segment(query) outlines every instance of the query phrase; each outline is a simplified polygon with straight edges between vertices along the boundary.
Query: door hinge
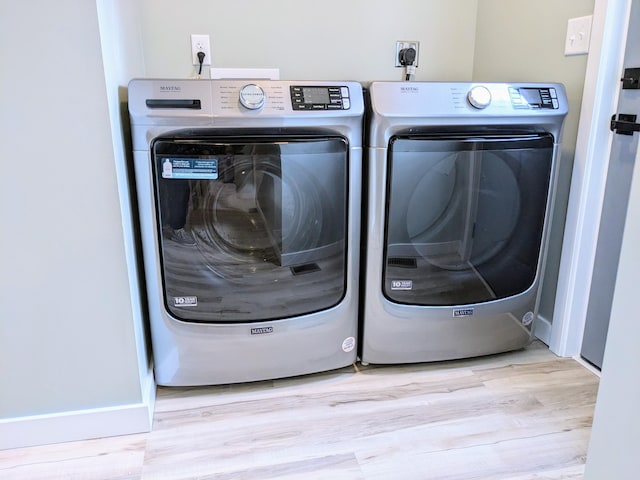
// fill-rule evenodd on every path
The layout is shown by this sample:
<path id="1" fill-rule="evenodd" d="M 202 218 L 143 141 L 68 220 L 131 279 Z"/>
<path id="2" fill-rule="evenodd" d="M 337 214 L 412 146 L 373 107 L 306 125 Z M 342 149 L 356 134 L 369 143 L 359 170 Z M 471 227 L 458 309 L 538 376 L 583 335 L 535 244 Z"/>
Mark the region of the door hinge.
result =
<path id="1" fill-rule="evenodd" d="M 640 68 L 627 68 L 624 72 L 623 78 L 621 79 L 622 83 L 622 89 L 640 89 Z"/>
<path id="2" fill-rule="evenodd" d="M 611 131 L 618 134 L 627 135 L 633 135 L 634 132 L 640 131 L 640 124 L 636 123 L 637 115 L 625 114 L 614 114 L 611 119 L 610 127 Z"/>

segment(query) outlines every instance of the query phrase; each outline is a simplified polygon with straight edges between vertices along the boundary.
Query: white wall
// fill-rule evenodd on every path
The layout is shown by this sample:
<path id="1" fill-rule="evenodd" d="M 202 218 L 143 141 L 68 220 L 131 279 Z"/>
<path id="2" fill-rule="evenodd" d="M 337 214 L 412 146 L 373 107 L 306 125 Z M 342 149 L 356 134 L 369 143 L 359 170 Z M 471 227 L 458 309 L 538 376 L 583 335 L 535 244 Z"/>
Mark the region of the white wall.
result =
<path id="1" fill-rule="evenodd" d="M 143 375 L 140 369 L 132 290 L 128 274 L 115 165 L 95 2 L 80 0 L 58 1 L 35 0 L 28 2 L 0 1 L 0 88 L 2 92 L 0 157 L 2 164 L 0 179 L 0 306 L 0 448 L 104 434 L 123 433 L 144 428 L 145 418 Z M 118 412 L 124 413 L 129 424 L 118 425 Z M 101 420 L 83 415 L 87 412 L 100 413 Z"/>
<path id="2" fill-rule="evenodd" d="M 214 67 L 279 67 L 282 79 L 340 79 L 366 82 L 374 80 L 402 80 L 402 69 L 394 67 L 396 40 L 420 40 L 419 66 L 416 73 L 416 80 L 469 80 L 472 74 L 477 0 L 327 0 L 320 2 L 309 0 L 274 0 L 261 2 L 250 0 L 213 1 L 207 0 L 183 0 L 178 4 L 172 0 L 141 0 L 144 13 L 142 20 L 144 53 L 147 76 L 159 78 L 167 77 L 188 78 L 196 72 L 191 64 L 190 33 L 210 34 Z"/>

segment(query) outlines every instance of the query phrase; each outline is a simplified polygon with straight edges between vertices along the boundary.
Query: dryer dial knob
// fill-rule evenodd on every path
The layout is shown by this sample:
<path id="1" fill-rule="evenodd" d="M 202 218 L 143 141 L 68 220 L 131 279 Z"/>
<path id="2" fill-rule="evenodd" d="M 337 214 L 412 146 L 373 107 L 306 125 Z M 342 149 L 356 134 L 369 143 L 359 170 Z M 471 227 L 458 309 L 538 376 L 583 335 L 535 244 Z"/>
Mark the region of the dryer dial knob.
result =
<path id="1" fill-rule="evenodd" d="M 240 89 L 239 100 L 242 106 L 248 109 L 252 110 L 256 110 L 261 108 L 265 105 L 266 95 L 263 89 L 259 86 L 255 84 L 247 84 Z"/>
<path id="2" fill-rule="evenodd" d="M 475 108 L 479 109 L 483 109 L 490 105 L 491 101 L 491 94 L 488 88 L 481 86 L 475 86 L 468 91 L 467 98 L 469 104 Z"/>

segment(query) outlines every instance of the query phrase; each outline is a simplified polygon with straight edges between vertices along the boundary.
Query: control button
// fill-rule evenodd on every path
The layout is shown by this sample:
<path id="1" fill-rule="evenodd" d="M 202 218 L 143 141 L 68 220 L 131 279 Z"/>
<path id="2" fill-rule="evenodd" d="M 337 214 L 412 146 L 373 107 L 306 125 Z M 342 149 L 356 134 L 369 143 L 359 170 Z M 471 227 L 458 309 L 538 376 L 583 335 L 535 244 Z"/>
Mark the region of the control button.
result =
<path id="1" fill-rule="evenodd" d="M 341 87 L 341 93 L 343 97 L 349 97 L 349 91 L 348 87 Z"/>
<path id="2" fill-rule="evenodd" d="M 343 98 L 342 102 L 343 108 L 344 109 L 346 110 L 350 108 L 350 99 L 348 98 Z"/>
<path id="3" fill-rule="evenodd" d="M 551 98 L 557 98 L 557 94 L 555 89 L 553 88 L 549 89 Z"/>
<path id="4" fill-rule="evenodd" d="M 479 109 L 483 109 L 490 105 L 491 101 L 491 94 L 488 88 L 481 86 L 475 86 L 468 92 L 467 97 L 469 104 L 475 108 Z"/>
<path id="5" fill-rule="evenodd" d="M 554 109 L 558 109 L 559 107 L 559 103 L 557 99 L 554 99 L 553 98 L 552 103 Z"/>
<path id="6" fill-rule="evenodd" d="M 239 99 L 241 104 L 246 108 L 252 110 L 256 110 L 261 108 L 265 105 L 266 95 L 263 89 L 259 86 L 255 84 L 247 84 L 240 89 Z"/>

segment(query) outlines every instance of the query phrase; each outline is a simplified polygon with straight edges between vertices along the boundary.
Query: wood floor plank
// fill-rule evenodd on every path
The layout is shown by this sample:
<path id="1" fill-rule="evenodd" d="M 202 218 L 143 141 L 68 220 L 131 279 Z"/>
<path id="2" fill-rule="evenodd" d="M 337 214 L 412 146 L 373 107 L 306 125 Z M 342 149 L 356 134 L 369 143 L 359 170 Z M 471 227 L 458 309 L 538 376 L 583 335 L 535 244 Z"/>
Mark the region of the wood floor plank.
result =
<path id="1" fill-rule="evenodd" d="M 0 478 L 10 480 L 105 480 L 132 480 L 141 478 L 146 444 L 146 434 L 138 434 L 124 436 L 23 448 L 0 451 Z"/>
<path id="2" fill-rule="evenodd" d="M 446 362 L 383 366 L 355 366 L 307 376 L 246 384 L 208 387 L 159 388 L 153 430 L 149 434 L 0 452 L 0 479 L 89 478 L 164 480 L 211 479 L 351 479 L 520 480 L 576 480 L 582 478 L 599 378 L 572 359 L 559 359 L 538 341 L 526 349 L 506 354 Z"/>

